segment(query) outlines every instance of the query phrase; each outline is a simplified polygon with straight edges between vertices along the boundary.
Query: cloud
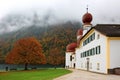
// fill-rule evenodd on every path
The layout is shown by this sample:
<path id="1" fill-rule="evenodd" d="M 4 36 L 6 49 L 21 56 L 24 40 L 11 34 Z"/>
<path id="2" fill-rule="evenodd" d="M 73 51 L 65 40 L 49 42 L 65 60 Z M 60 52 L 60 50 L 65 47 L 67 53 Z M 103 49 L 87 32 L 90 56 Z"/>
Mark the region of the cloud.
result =
<path id="1" fill-rule="evenodd" d="M 54 23 L 58 21 L 65 21 L 72 20 L 76 20 L 80 22 L 81 22 L 83 14 L 87 13 L 86 12 L 86 7 L 88 4 L 89 8 L 89 12 L 93 15 L 93 19 L 92 23 L 95 25 L 96 24 L 102 24 L 106 23 L 110 24 L 114 23 L 115 24 L 119 24 L 120 22 L 120 15 L 119 17 L 120 11 L 119 12 L 120 4 L 119 6 L 120 1 L 118 0 L 0 0 L 0 15 L 1 21 L 6 15 L 11 14 L 20 14 L 28 16 L 31 15 L 31 17 L 35 11 L 38 15 L 40 15 L 42 19 L 45 19 L 45 15 L 50 15 L 49 18 L 48 22 L 50 23 Z M 31 13 L 32 11 L 33 13 Z M 9 28 L 8 29 L 9 31 Z"/>

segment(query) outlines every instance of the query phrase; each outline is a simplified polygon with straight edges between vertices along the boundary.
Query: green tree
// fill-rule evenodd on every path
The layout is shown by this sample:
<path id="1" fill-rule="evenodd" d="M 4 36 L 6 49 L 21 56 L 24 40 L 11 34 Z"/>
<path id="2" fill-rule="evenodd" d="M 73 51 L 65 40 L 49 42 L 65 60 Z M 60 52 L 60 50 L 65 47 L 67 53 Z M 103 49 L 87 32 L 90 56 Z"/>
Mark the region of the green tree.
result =
<path id="1" fill-rule="evenodd" d="M 2 53 L 0 51 L 0 63 L 3 63 L 4 61 L 4 57 Z"/>

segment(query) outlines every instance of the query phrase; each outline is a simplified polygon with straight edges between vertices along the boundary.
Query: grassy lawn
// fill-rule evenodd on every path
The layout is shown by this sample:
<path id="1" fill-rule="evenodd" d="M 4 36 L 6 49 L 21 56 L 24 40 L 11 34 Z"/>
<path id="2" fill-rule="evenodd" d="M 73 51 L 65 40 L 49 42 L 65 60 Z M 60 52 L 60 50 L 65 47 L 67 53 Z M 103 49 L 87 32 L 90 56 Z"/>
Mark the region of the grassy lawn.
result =
<path id="1" fill-rule="evenodd" d="M 19 71 L 5 72 L 0 72 L 0 80 L 53 80 L 55 78 L 60 76 L 71 72 L 71 71 L 63 69 L 42 69 L 40 70 L 35 70 L 23 71 Z"/>

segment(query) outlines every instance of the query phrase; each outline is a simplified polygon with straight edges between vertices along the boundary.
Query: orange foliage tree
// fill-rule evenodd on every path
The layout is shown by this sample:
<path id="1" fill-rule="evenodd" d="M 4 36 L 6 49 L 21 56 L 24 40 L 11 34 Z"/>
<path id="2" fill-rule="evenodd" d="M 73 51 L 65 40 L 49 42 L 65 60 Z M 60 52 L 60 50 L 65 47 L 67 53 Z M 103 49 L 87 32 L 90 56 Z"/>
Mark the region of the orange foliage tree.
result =
<path id="1" fill-rule="evenodd" d="M 46 62 L 45 56 L 42 52 L 42 46 L 41 45 L 35 38 L 31 37 L 32 38 L 26 38 L 20 39 L 15 43 L 13 48 L 10 52 L 6 57 L 6 63 L 11 64 L 25 64 L 25 70 L 27 70 L 28 63 L 29 64 L 45 64 Z"/>
<path id="2" fill-rule="evenodd" d="M 55 66 L 55 68 L 56 70 L 56 66 L 60 64 L 64 63 L 64 58 L 61 54 L 59 49 L 58 48 L 55 48 L 51 49 L 49 54 L 48 59 L 49 64 L 51 64 Z"/>

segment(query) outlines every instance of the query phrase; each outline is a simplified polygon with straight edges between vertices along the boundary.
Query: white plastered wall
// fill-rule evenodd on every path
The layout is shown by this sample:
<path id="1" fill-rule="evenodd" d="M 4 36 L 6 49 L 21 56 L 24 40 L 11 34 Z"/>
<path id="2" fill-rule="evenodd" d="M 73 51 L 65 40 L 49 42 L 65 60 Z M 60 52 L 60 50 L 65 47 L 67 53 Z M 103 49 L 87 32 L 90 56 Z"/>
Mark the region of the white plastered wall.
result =
<path id="1" fill-rule="evenodd" d="M 74 68 L 75 59 L 75 55 L 74 52 L 66 52 L 65 56 L 66 54 L 65 58 L 66 56 L 65 61 L 65 66 L 69 68 Z M 70 61 L 70 56 L 72 56 L 72 61 Z"/>
<path id="2" fill-rule="evenodd" d="M 65 58 L 66 56 L 65 61 L 65 66 L 67 67 L 71 67 L 71 64 L 70 57 L 72 53 L 68 52 L 66 52 L 65 56 L 66 54 Z"/>
<path id="3" fill-rule="evenodd" d="M 86 58 L 89 58 L 90 59 L 89 63 L 92 64 L 91 66 L 89 65 L 91 68 L 89 68 L 90 71 L 102 73 L 107 73 L 107 69 L 106 62 L 107 64 L 106 57 L 106 52 L 107 54 L 106 49 L 107 45 L 105 44 L 107 44 L 106 40 L 107 42 L 106 38 L 107 40 L 106 36 L 103 35 L 96 31 L 95 30 L 94 32 L 90 34 L 90 35 L 94 33 L 95 32 L 95 40 L 92 41 L 86 45 L 76 49 L 76 68 L 79 69 L 87 70 L 86 66 L 86 62 L 87 62 Z M 82 58 L 80 57 L 81 53 L 88 50 L 97 46 L 101 45 L 99 46 L 101 46 L 101 53 L 100 54 L 87 57 Z M 100 69 L 98 71 L 97 68 L 97 63 L 101 64 L 100 65 Z M 97 37 L 98 33 L 100 36 L 100 37 L 98 40 Z"/>
<path id="4" fill-rule="evenodd" d="M 115 68 L 120 67 L 120 40 L 110 40 L 110 69 L 111 69 Z"/>

